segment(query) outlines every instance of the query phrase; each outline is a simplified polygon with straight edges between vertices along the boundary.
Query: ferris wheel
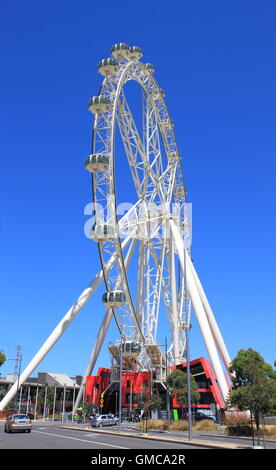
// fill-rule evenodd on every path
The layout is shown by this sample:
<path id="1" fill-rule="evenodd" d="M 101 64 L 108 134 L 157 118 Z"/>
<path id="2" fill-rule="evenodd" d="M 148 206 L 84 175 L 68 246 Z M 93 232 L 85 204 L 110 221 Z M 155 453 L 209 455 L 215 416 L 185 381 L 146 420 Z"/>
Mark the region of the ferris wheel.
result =
<path id="1" fill-rule="evenodd" d="M 180 157 L 175 137 L 174 127 L 164 100 L 164 93 L 153 76 L 154 68 L 151 64 L 139 62 L 143 51 L 138 47 L 130 47 L 123 42 L 112 47 L 112 57 L 99 62 L 98 70 L 104 77 L 99 95 L 90 99 L 88 109 L 95 115 L 92 144 L 92 154 L 87 157 L 85 167 L 92 175 L 92 180 L 95 223 L 91 231 L 91 238 L 98 243 L 100 258 L 107 292 L 103 295 L 103 304 L 111 309 L 123 339 L 123 356 L 125 369 L 135 370 L 149 364 L 155 371 L 161 381 L 165 372 L 166 358 L 157 342 L 159 312 L 163 302 L 170 327 L 172 340 L 169 350 L 170 364 L 177 364 L 185 361 L 185 326 L 190 323 L 191 304 L 183 273 L 178 266 L 169 221 L 173 217 L 180 231 L 186 247 L 190 252 L 190 224 Z M 123 157 L 127 160 L 137 199 L 131 202 L 130 208 L 122 218 L 118 217 L 117 188 L 119 184 L 117 170 Z M 135 81 L 141 88 L 142 127 L 139 131 L 136 124 L 137 118 L 133 113 L 124 91 L 125 85 L 130 81 Z M 129 278 L 123 254 L 122 238 L 136 251 L 137 279 Z M 116 155 L 115 136 L 118 127 L 125 154 Z M 119 342 L 109 347 L 113 360 L 119 361 Z M 113 255 L 115 262 L 108 268 L 108 259 Z"/>
<path id="2" fill-rule="evenodd" d="M 229 386 L 219 358 L 219 353 L 227 372 L 230 358 L 203 288 L 191 259 L 191 226 L 181 163 L 181 158 L 175 137 L 174 126 L 165 103 L 165 95 L 154 77 L 154 65 L 141 62 L 142 50 L 138 47 L 129 47 L 125 42 L 113 45 L 111 52 L 112 57 L 99 61 L 98 72 L 104 77 L 99 94 L 89 100 L 88 109 L 94 116 L 91 154 L 85 159 L 85 168 L 91 173 L 94 220 L 89 235 L 98 245 L 101 270 L 73 304 L 20 376 L 18 383 L 14 384 L 0 403 L 0 410 L 4 409 L 20 387 L 62 335 L 101 283 L 105 284 L 106 291 L 101 300 L 106 309 L 84 375 L 84 379 L 75 404 L 76 409 L 81 399 L 86 376 L 91 375 L 112 319 L 116 322 L 120 338 L 109 346 L 114 374 L 118 370 L 121 350 L 123 369 L 132 371 L 150 369 L 155 371 L 155 380 L 164 383 L 168 365 L 176 365 L 186 361 L 186 332 L 189 327 L 192 306 L 223 397 L 228 395 Z M 168 350 L 164 351 L 158 342 L 158 328 L 162 311 L 166 311 L 171 339 Z M 131 201 L 126 200 L 124 213 L 120 218 L 118 189 L 125 185 L 127 195 L 130 177 L 135 196 Z M 127 98 L 127 82 L 136 82 L 141 91 L 135 100 L 136 106 L 132 106 Z M 120 164 L 124 158 L 127 163 L 128 173 L 120 174 Z M 137 104 L 140 98 L 141 116 L 137 116 Z M 131 263 L 136 266 L 129 275 Z"/>

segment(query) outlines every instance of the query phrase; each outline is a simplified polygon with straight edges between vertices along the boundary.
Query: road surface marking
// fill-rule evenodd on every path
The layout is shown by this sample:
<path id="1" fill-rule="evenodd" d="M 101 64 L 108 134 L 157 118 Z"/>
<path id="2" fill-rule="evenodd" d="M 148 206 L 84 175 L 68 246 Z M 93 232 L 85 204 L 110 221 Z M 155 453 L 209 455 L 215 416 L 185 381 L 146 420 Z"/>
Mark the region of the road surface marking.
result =
<path id="1" fill-rule="evenodd" d="M 74 440 L 79 441 L 86 442 L 91 444 L 91 441 L 77 438 L 69 436 L 60 435 L 46 432 L 38 431 L 32 431 L 34 432 L 49 435 L 62 438 Z M 104 443 L 97 441 L 97 444 L 103 445 L 105 446 L 118 448 L 125 449 L 129 449 L 126 447 L 115 445 Z"/>

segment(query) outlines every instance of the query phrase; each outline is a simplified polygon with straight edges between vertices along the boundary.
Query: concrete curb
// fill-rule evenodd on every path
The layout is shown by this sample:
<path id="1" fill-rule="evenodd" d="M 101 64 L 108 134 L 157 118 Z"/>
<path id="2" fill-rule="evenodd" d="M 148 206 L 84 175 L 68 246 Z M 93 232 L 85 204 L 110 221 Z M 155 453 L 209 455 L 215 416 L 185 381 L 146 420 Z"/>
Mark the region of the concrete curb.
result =
<path id="1" fill-rule="evenodd" d="M 236 438 L 243 440 L 252 440 L 252 437 L 244 436 L 232 436 L 228 435 L 214 434 L 212 433 L 211 435 L 215 437 L 221 437 L 226 438 L 226 439 L 235 437 Z M 265 442 L 270 442 L 275 443 L 276 441 L 276 439 L 270 438 L 265 438 Z M 209 434 L 200 433 L 202 434 L 200 435 L 208 436 Z"/>
<path id="2" fill-rule="evenodd" d="M 113 435 L 117 436 L 118 435 L 126 437 L 145 439 L 150 440 L 154 440 L 166 442 L 170 442 L 182 444 L 187 444 L 193 446 L 200 446 L 208 448 L 238 449 L 249 449 L 253 446 L 225 443 L 215 442 L 210 441 L 208 442 L 196 439 L 190 441 L 186 439 L 179 439 L 175 438 L 163 437 L 141 434 L 136 434 L 124 432 L 116 432 L 99 429 L 95 430 L 90 428 L 84 428 L 69 426 L 59 426 L 60 429 L 66 429 L 82 431 L 94 433 L 99 433 Z"/>

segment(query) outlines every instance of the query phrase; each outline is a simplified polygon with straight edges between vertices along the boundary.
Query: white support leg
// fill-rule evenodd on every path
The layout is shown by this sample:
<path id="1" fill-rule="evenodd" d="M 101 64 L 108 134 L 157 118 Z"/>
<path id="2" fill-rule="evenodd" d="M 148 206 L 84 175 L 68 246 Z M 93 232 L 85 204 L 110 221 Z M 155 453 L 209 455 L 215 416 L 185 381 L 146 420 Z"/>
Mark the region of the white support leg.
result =
<path id="1" fill-rule="evenodd" d="M 0 403 L 0 411 L 3 411 L 4 409 L 16 394 L 18 389 L 32 373 L 66 330 L 99 286 L 103 280 L 103 271 L 101 270 L 94 278 L 92 282 L 89 285 L 82 293 L 73 305 L 68 311 L 39 350 L 37 353 L 20 376 L 18 381 L 16 381 Z M 115 261 L 117 255 L 112 255 L 112 256 L 107 264 L 107 269 L 110 269 Z M 125 248 L 130 240 L 128 236 L 122 243 L 122 248 Z"/>
<path id="2" fill-rule="evenodd" d="M 186 252 L 183 241 L 177 228 L 172 219 L 170 221 L 172 233 L 176 246 L 182 271 L 186 277 L 187 286 L 193 306 L 201 332 L 214 370 L 216 378 L 224 400 L 226 400 L 229 390 L 229 389 L 219 358 L 208 320 L 192 273 L 191 268 L 187 260 Z"/>
<path id="3" fill-rule="evenodd" d="M 179 365 L 180 361 L 179 338 L 178 331 L 179 333 L 179 324 L 177 304 L 176 282 L 175 275 L 175 263 L 174 246 L 174 242 L 172 236 L 170 240 L 169 266 L 170 270 L 171 298 L 171 305 L 172 325 L 172 329 L 173 329 L 172 333 L 174 356 L 174 363 Z"/>
<path id="4" fill-rule="evenodd" d="M 86 377 L 92 373 L 103 343 L 110 324 L 113 313 L 112 309 L 107 309 L 106 311 L 99 330 L 89 361 L 83 377 L 82 381 L 74 406 L 73 413 L 75 413 L 81 402 L 84 395 L 85 388 L 86 382 Z"/>
<path id="5" fill-rule="evenodd" d="M 214 315 L 211 308 L 203 288 L 195 269 L 190 257 L 187 252 L 187 261 L 190 266 L 192 273 L 200 295 L 207 317 L 211 330 L 217 346 L 221 355 L 222 359 L 227 370 L 229 371 L 229 365 L 231 361 L 230 357 L 220 331 Z"/>
<path id="6" fill-rule="evenodd" d="M 73 409 L 73 413 L 75 413 L 80 404 L 81 400 L 84 395 L 86 382 L 86 377 L 91 375 L 98 357 L 104 341 L 112 318 L 113 310 L 108 308 L 106 311 L 96 338 L 96 342 L 95 343 L 89 359 L 82 381 Z M 130 246 L 127 254 L 125 258 L 125 265 L 127 271 L 136 245 L 136 240 L 133 239 Z"/>

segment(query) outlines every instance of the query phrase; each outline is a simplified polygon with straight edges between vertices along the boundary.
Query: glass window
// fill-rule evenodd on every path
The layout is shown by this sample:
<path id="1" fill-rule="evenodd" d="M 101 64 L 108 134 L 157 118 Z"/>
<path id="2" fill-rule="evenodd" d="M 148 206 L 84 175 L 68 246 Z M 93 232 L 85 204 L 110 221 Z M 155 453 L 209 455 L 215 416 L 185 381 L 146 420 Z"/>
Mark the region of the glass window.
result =
<path id="1" fill-rule="evenodd" d="M 122 293 L 121 292 L 117 292 L 115 295 L 115 299 L 117 302 L 121 302 L 122 300 Z"/>
<path id="2" fill-rule="evenodd" d="M 212 393 L 208 392 L 200 392 L 200 399 L 199 403 L 202 404 L 207 404 L 214 403 L 214 399 Z"/>

